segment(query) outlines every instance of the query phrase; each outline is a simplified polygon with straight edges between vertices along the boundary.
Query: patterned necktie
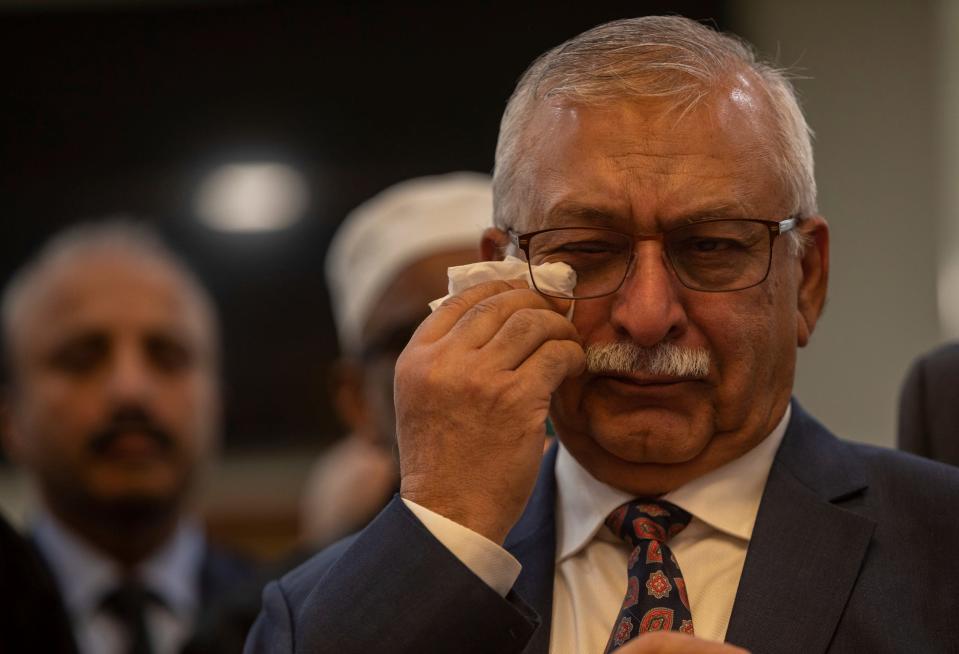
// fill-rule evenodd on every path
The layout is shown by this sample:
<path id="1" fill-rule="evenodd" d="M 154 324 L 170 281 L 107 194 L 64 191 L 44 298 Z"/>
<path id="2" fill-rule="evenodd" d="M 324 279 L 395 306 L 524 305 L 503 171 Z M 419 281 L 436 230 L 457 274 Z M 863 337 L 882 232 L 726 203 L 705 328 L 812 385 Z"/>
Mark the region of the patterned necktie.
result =
<path id="1" fill-rule="evenodd" d="M 684 581 L 676 559 L 666 544 L 667 540 L 684 529 L 691 520 L 691 514 L 664 500 L 634 500 L 619 507 L 611 513 L 605 522 L 611 531 L 632 547 L 627 566 L 627 592 L 605 651 L 608 654 L 639 634 L 650 631 L 674 630 L 693 634 L 693 625 Z"/>
<path id="2" fill-rule="evenodd" d="M 130 654 L 152 654 L 153 650 L 146 621 L 146 609 L 151 602 L 156 602 L 157 598 L 147 591 L 139 582 L 127 580 L 103 598 L 101 606 L 119 621 L 127 635 L 128 648 L 126 651 Z"/>

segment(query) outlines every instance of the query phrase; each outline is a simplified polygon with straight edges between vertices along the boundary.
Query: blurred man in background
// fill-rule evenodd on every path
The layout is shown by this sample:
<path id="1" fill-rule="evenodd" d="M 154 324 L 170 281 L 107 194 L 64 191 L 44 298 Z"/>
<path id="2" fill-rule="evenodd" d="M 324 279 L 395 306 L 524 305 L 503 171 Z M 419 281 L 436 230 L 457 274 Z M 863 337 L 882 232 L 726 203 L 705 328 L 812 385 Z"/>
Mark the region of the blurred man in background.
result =
<path id="1" fill-rule="evenodd" d="M 491 179 L 478 173 L 461 172 L 408 180 L 390 187 L 360 205 L 347 216 L 334 237 L 327 256 L 326 269 L 342 356 L 334 370 L 334 404 L 349 433 L 317 462 L 304 493 L 302 521 L 304 540 L 320 547 L 361 528 L 384 507 L 400 484 L 395 452 L 395 420 L 393 404 L 393 375 L 395 360 L 420 322 L 428 315 L 428 301 L 446 294 L 446 268 L 477 261 L 479 237 L 492 216 Z"/>
<path id="2" fill-rule="evenodd" d="M 141 653 L 169 654 L 178 651 L 189 636 L 203 606 L 248 572 L 245 565 L 212 549 L 189 509 L 190 489 L 217 447 L 220 415 L 217 320 L 210 298 L 187 268 L 146 228 L 120 221 L 79 226 L 58 235 L 12 279 L 2 298 L 2 328 L 10 375 L 5 401 L 4 443 L 11 458 L 25 468 L 37 487 L 41 504 L 30 529 L 33 541 L 58 582 L 80 651 L 85 654 Z"/>
<path id="3" fill-rule="evenodd" d="M 952 342 L 941 346 L 917 358 L 913 363 L 903 383 L 900 395 L 898 426 L 898 445 L 900 449 L 955 466 L 959 466 L 959 342 Z"/>

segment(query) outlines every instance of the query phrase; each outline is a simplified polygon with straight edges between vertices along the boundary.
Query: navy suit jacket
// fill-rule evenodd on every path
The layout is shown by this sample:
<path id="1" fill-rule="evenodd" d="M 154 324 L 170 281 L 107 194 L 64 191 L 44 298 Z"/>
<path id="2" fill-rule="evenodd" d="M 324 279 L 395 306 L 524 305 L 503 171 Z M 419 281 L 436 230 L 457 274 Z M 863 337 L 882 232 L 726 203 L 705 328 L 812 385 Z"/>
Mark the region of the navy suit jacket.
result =
<path id="1" fill-rule="evenodd" d="M 760 506 L 727 632 L 727 640 L 757 653 L 959 652 L 959 470 L 902 453 L 838 440 L 795 403 L 789 426 L 773 464 Z M 547 456 L 525 512 L 504 545 L 523 564 L 521 575 L 505 599 L 490 589 L 440 544 L 397 498 L 362 532 L 325 550 L 264 590 L 262 611 L 247 641 L 247 654 L 299 652 L 349 654 L 379 651 L 410 653 L 509 653 L 548 654 L 555 550 L 555 449 Z"/>

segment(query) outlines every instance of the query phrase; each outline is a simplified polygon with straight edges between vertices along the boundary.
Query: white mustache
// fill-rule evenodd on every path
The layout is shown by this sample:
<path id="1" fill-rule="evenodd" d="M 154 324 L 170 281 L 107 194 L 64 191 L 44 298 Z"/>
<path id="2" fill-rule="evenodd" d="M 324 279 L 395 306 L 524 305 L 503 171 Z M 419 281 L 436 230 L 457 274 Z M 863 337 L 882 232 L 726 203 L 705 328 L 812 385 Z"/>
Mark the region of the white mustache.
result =
<path id="1" fill-rule="evenodd" d="M 640 374 L 676 377 L 706 377 L 710 368 L 710 353 L 704 348 L 686 347 L 664 342 L 652 347 L 641 347 L 627 341 L 588 345 L 585 352 L 587 372 L 594 374 Z"/>

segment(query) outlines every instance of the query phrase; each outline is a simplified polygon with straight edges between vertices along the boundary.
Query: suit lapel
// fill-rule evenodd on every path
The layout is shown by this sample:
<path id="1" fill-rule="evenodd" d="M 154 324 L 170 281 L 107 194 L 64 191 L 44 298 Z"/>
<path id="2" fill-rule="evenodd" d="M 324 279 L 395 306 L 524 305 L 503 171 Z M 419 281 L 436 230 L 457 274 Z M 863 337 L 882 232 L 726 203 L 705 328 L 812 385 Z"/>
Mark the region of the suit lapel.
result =
<path id="1" fill-rule="evenodd" d="M 843 503 L 856 501 L 867 486 L 863 470 L 852 452 L 794 403 L 792 419 L 770 473 L 759 510 L 727 632 L 727 641 L 757 652 L 770 651 L 810 654 L 826 651 L 858 574 L 875 526 L 873 521 L 842 508 Z"/>
<path id="2" fill-rule="evenodd" d="M 522 571 L 513 589 L 540 616 L 540 624 L 526 648 L 523 654 L 548 654 L 551 623 L 556 541 L 555 520 L 555 462 L 558 448 L 555 443 L 544 456 L 534 490 L 523 514 L 506 539 L 504 546 L 522 565 Z"/>

